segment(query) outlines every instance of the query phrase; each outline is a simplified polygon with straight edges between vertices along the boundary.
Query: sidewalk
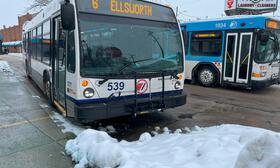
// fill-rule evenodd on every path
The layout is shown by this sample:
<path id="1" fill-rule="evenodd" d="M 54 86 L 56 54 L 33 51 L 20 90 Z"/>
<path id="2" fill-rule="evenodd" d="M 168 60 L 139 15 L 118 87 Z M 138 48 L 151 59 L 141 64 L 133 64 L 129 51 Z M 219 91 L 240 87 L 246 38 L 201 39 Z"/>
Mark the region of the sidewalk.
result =
<path id="1" fill-rule="evenodd" d="M 53 122 L 48 115 L 53 109 L 46 104 L 45 100 L 37 89 L 35 89 L 33 85 L 18 72 L 11 70 L 5 62 L 0 60 L 0 136 L 0 168 L 68 168 L 73 167 L 71 159 L 64 154 L 64 146 L 66 141 L 66 137 L 57 126 Z"/>

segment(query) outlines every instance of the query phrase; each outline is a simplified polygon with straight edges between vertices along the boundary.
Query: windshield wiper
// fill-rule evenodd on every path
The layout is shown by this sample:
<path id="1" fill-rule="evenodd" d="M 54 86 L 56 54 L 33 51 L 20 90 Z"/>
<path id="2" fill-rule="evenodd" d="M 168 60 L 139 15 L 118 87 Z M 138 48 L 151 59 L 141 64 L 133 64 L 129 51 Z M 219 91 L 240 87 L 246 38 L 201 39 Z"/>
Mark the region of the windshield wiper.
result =
<path id="1" fill-rule="evenodd" d="M 162 57 L 165 58 L 165 54 L 163 48 L 157 38 L 154 36 L 152 31 L 145 31 L 149 33 L 147 34 L 152 37 L 155 41 L 159 47 L 161 51 Z"/>
<path id="2" fill-rule="evenodd" d="M 144 62 L 152 60 L 154 60 L 154 58 L 151 58 L 147 59 L 140 60 L 134 61 L 134 60 L 130 62 L 129 62 L 123 66 L 118 70 L 121 74 L 125 69 L 133 64 L 140 63 L 140 62 Z"/>
<path id="3" fill-rule="evenodd" d="M 134 58 L 133 61 L 129 62 L 123 66 L 118 70 L 119 74 L 121 74 L 125 69 L 133 64 L 140 63 L 140 62 L 144 62 L 152 60 L 155 60 L 152 58 L 148 58 L 150 59 L 146 59 L 134 61 Z M 110 79 L 110 77 L 107 77 L 105 78 L 101 81 L 99 81 L 99 85 L 102 85 Z M 118 75 L 116 74 L 111 74 L 114 75 Z"/>

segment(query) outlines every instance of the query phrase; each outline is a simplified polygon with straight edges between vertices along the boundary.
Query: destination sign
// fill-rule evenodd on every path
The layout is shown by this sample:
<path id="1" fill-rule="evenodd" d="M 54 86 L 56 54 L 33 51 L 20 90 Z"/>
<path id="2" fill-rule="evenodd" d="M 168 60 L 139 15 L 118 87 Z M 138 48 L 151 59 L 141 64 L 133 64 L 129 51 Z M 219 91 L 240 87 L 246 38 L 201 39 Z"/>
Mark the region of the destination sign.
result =
<path id="1" fill-rule="evenodd" d="M 176 18 L 171 8 L 143 1 L 137 0 L 80 0 L 76 2 L 78 3 L 78 8 L 79 12 L 82 12 L 98 14 L 110 15 L 127 17 L 144 19 L 160 21 L 171 22 L 176 22 Z"/>
<path id="2" fill-rule="evenodd" d="M 195 38 L 217 38 L 221 37 L 221 34 L 219 33 L 215 33 L 211 32 L 209 33 L 194 33 L 192 36 Z"/>

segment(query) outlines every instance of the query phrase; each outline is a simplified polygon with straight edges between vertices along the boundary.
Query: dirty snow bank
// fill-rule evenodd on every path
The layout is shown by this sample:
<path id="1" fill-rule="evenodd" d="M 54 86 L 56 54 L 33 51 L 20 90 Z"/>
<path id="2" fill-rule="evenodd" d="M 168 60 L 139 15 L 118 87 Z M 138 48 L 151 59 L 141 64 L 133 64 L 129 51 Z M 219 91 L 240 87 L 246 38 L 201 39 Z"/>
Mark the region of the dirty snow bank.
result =
<path id="1" fill-rule="evenodd" d="M 280 164 L 280 137 L 278 133 L 262 129 L 233 125 L 222 125 L 217 127 L 201 128 L 197 127 L 189 133 L 181 133 L 189 131 L 184 131 L 176 130 L 173 134 L 168 130 L 164 130 L 163 133 L 157 134 L 153 137 L 148 133 L 142 134 L 139 140 L 134 142 L 118 141 L 110 137 L 107 133 L 89 129 L 82 132 L 76 139 L 68 141 L 65 148 L 67 152 L 77 164 L 74 168 L 97 167 L 112 167 L 131 168 L 135 167 L 140 168 L 226 168 L 277 168 Z"/>

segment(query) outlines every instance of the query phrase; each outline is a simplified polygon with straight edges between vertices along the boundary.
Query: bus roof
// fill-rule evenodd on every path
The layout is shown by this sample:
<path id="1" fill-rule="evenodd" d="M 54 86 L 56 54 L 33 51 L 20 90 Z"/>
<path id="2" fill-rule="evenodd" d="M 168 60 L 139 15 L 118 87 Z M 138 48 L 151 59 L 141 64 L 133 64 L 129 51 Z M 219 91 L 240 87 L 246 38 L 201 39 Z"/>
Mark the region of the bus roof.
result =
<path id="1" fill-rule="evenodd" d="M 185 26 L 188 31 L 205 31 L 224 30 L 243 29 L 253 29 L 251 28 L 265 29 L 266 27 L 266 20 L 268 19 L 272 19 L 278 21 L 280 20 L 272 17 L 262 16 L 243 16 L 235 17 L 237 16 L 233 17 L 230 17 L 218 19 L 210 20 L 206 20 L 194 21 L 181 24 L 181 26 Z"/>
<path id="2" fill-rule="evenodd" d="M 43 22 L 47 19 L 48 19 L 53 15 L 58 12 L 59 12 L 60 8 L 61 0 L 53 0 L 53 1 L 41 10 L 32 20 L 25 23 L 24 26 L 24 31 L 29 31 Z M 69 1 L 71 2 L 74 0 Z"/>

